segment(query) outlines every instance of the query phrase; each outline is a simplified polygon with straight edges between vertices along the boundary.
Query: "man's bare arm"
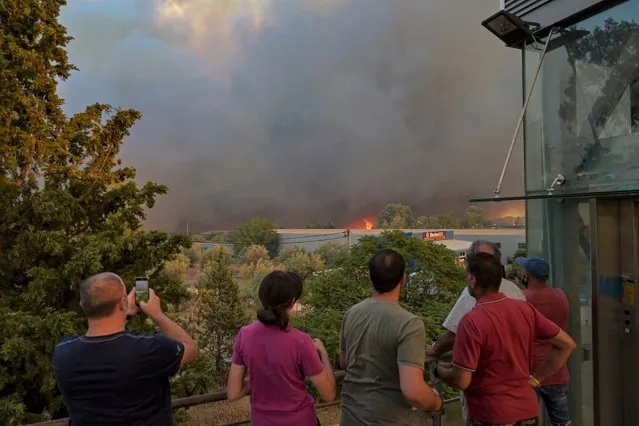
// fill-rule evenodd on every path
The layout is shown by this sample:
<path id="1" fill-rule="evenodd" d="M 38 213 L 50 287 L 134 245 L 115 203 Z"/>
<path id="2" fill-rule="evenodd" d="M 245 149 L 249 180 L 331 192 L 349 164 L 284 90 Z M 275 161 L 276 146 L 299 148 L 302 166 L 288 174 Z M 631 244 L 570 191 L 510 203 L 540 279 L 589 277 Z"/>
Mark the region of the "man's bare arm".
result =
<path id="1" fill-rule="evenodd" d="M 149 289 L 149 297 L 148 302 L 140 302 L 140 307 L 157 325 L 160 329 L 162 333 L 171 338 L 180 342 L 184 345 L 184 353 L 181 361 L 181 365 L 187 364 L 193 360 L 197 355 L 197 351 L 195 343 L 186 331 L 162 312 L 160 301 L 153 289 Z M 135 292 L 131 292 L 135 295 Z"/>
<path id="2" fill-rule="evenodd" d="M 423 411 L 432 412 L 440 411 L 443 407 L 443 399 L 424 381 L 424 373 L 421 368 L 405 364 L 398 364 L 400 376 L 400 386 L 402 394 L 407 401 L 416 408 Z"/>
<path id="3" fill-rule="evenodd" d="M 550 340 L 551 348 L 545 362 L 535 371 L 533 376 L 539 383 L 543 383 L 544 380 L 565 365 L 572 351 L 576 348 L 576 344 L 572 338 L 567 333 L 561 330 L 556 337 Z"/>
<path id="4" fill-rule="evenodd" d="M 186 331 L 166 315 L 162 313 L 152 317 L 152 318 L 156 323 L 161 332 L 167 336 L 182 343 L 184 346 L 184 354 L 181 363 L 183 365 L 192 361 L 197 356 L 197 351 L 195 343 Z"/>
<path id="5" fill-rule="evenodd" d="M 246 367 L 241 365 L 233 364 L 231 366 L 227 383 L 227 399 L 232 402 L 250 394 L 250 386 L 249 382 L 245 380 L 246 371 Z"/>
<path id="6" fill-rule="evenodd" d="M 470 385 L 472 378 L 472 372 L 461 368 L 451 363 L 441 363 L 437 368 L 436 374 L 442 381 L 448 385 L 459 389 L 464 390 Z"/>
<path id="7" fill-rule="evenodd" d="M 446 332 L 440 336 L 436 343 L 432 346 L 427 347 L 426 351 L 427 361 L 440 359 L 448 355 L 453 349 L 455 341 L 455 334 L 446 329 Z"/>

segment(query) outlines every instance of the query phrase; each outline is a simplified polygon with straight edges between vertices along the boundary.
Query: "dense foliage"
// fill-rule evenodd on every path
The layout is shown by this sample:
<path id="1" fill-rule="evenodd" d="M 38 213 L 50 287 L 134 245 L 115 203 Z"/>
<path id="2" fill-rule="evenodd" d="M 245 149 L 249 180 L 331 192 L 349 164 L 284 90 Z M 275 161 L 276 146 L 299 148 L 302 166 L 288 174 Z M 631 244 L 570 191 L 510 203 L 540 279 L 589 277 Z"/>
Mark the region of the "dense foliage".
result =
<path id="1" fill-rule="evenodd" d="M 352 306 L 370 295 L 372 290 L 368 278 L 367 263 L 374 252 L 381 248 L 393 248 L 402 254 L 408 262 L 409 270 L 413 274 L 410 284 L 403 289 L 401 302 L 408 310 L 421 316 L 426 324 L 428 339 L 435 340 L 441 333 L 441 324 L 464 287 L 465 279 L 465 271 L 455 263 L 456 256 L 453 252 L 440 245 L 405 236 L 401 231 L 386 231 L 380 237 L 368 236 L 361 238 L 359 243 L 353 246 L 348 260 L 343 267 L 329 271 L 317 272 L 306 280 L 304 300 L 305 314 L 298 322 L 303 328 L 325 340 L 326 346 L 332 356 L 338 356 L 338 334 L 343 313 Z"/>
<path id="2" fill-rule="evenodd" d="M 442 332 L 441 324 L 464 287 L 465 275 L 463 268 L 456 264 L 456 255 L 444 246 L 406 236 L 400 231 L 386 231 L 379 237 L 370 236 L 364 237 L 352 247 L 351 254 L 341 267 L 329 271 L 317 272 L 307 279 L 305 284 L 304 307 L 303 315 L 295 319 L 294 324 L 314 336 L 322 338 L 335 366 L 339 359 L 339 332 L 343 315 L 351 306 L 370 296 L 372 288 L 368 278 L 367 264 L 373 253 L 380 248 L 393 248 L 402 254 L 407 261 L 409 271 L 412 275 L 409 283 L 402 291 L 400 303 L 408 310 L 422 317 L 427 330 L 427 339 L 431 342 L 437 339 Z"/>
<path id="3" fill-rule="evenodd" d="M 305 278 L 314 272 L 323 270 L 325 266 L 323 258 L 318 254 L 314 253 L 310 253 L 302 247 L 291 247 L 289 248 L 283 249 L 277 259 L 284 265 L 285 269 L 297 273 L 303 278 Z"/>
<path id="4" fill-rule="evenodd" d="M 343 264 L 348 259 L 350 255 L 348 247 L 343 243 L 335 241 L 328 241 L 317 248 L 313 253 L 319 256 L 323 261 L 326 268 L 329 269 L 335 268 Z"/>
<path id="5" fill-rule="evenodd" d="M 413 213 L 411 207 L 401 204 L 396 203 L 394 204 L 389 204 L 380 212 L 377 223 L 377 227 L 383 229 L 402 229 L 412 227 L 413 223 Z"/>
<path id="6" fill-rule="evenodd" d="M 238 285 L 234 280 L 231 259 L 228 253 L 223 248 L 211 249 L 212 254 L 211 259 L 205 264 L 198 283 L 198 297 L 202 299 L 198 317 L 200 326 L 198 332 L 198 338 L 200 355 L 211 362 L 210 376 L 219 380 L 225 376 L 231 358 L 234 339 L 240 327 L 248 323 L 249 319 L 245 312 L 244 305 L 241 300 Z"/>
<path id="7" fill-rule="evenodd" d="M 150 274 L 152 283 L 167 306 L 178 303 L 188 297 L 181 284 L 161 273 L 159 267 L 189 242 L 185 238 L 158 232 L 143 232 L 140 228 L 147 208 L 153 207 L 156 196 L 167 192 L 167 187 L 153 183 L 138 186 L 135 181 L 135 169 L 121 165 L 118 155 L 123 140 L 141 115 L 138 111 L 114 109 L 107 105 L 96 104 L 69 118 L 61 110 L 62 100 L 56 95 L 57 79 L 67 79 L 74 67 L 68 63 L 65 48 L 69 38 L 57 19 L 63 0 L 3 0 L 0 6 L 0 164 L 0 424 L 11 425 L 41 419 L 43 415 L 65 414 L 51 374 L 50 357 L 55 344 L 64 336 L 83 332 L 85 325 L 79 310 L 77 285 L 85 278 L 97 272 L 112 271 L 119 273 L 129 284 L 136 275 Z"/>
<path id="8" fill-rule="evenodd" d="M 276 224 L 271 220 L 263 218 L 254 218 L 238 227 L 230 236 L 230 241 L 233 246 L 236 253 L 240 253 L 244 250 L 252 245 L 261 245 L 266 247 L 271 257 L 277 256 L 279 248 L 279 236 L 276 230 Z"/>
<path id="9" fill-rule="evenodd" d="M 487 228 L 493 225 L 491 221 L 486 218 L 483 210 L 479 207 L 472 205 L 467 207 L 459 218 L 452 213 L 441 214 L 434 216 L 423 216 L 413 217 L 413 213 L 410 207 L 402 204 L 388 204 L 380 213 L 377 224 L 377 228 L 384 229 L 443 229 L 472 228 Z M 514 218 L 514 226 L 522 226 L 523 222 L 522 218 Z"/>

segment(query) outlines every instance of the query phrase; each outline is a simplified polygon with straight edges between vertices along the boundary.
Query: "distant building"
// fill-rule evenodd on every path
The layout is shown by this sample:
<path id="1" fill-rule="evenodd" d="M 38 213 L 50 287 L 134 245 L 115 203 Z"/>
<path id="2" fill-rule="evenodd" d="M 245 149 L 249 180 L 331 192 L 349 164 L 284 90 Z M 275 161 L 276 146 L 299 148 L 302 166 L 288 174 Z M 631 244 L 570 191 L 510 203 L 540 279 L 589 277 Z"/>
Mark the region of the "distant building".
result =
<path id="1" fill-rule="evenodd" d="M 456 252 L 458 256 L 463 257 L 473 241 L 477 239 L 485 239 L 498 244 L 503 252 L 502 262 L 505 262 L 508 256 L 512 256 L 519 246 L 525 243 L 525 229 L 480 229 L 464 230 L 442 229 L 404 229 L 404 233 L 418 239 L 432 241 L 443 245 Z M 304 248 L 309 251 L 313 251 L 326 242 L 333 241 L 348 244 L 347 229 L 281 229 L 277 231 L 280 236 L 280 244 L 282 248 L 295 246 Z M 380 235 L 386 229 L 351 229 L 351 244 L 356 244 L 363 236 Z"/>
<path id="2" fill-rule="evenodd" d="M 513 255 L 520 246 L 525 245 L 525 229 L 464 229 L 460 230 L 446 229 L 406 229 L 402 230 L 406 235 L 423 240 L 430 241 L 443 245 L 457 254 L 460 259 L 464 257 L 472 242 L 478 239 L 482 239 L 497 243 L 502 251 L 502 262 L 505 263 L 508 257 Z M 280 248 L 299 247 L 311 252 L 328 242 L 335 242 L 348 245 L 348 229 L 277 229 L 280 239 Z M 357 244 L 363 236 L 379 236 L 387 229 L 351 229 L 351 244 Z M 206 242 L 208 243 L 195 243 L 206 249 L 221 246 L 232 248 L 229 244 Z"/>

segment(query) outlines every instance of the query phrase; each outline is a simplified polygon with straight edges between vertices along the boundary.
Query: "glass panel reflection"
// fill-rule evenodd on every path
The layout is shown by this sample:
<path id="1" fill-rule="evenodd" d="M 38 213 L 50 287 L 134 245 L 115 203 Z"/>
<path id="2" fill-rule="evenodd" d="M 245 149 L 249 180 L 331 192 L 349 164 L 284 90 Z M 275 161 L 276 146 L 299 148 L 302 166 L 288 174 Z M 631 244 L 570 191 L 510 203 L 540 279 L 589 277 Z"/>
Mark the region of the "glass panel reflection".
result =
<path id="1" fill-rule="evenodd" d="M 539 191 L 548 187 L 557 174 L 562 173 L 569 179 L 557 192 L 607 191 L 639 188 L 639 25 L 635 20 L 639 15 L 639 2 L 635 0 L 609 10 L 600 16 L 593 17 L 565 30 L 553 40 L 553 50 L 547 53 L 526 121 L 526 191 Z M 525 82 L 531 82 L 540 52 L 531 50 L 524 58 Z"/>

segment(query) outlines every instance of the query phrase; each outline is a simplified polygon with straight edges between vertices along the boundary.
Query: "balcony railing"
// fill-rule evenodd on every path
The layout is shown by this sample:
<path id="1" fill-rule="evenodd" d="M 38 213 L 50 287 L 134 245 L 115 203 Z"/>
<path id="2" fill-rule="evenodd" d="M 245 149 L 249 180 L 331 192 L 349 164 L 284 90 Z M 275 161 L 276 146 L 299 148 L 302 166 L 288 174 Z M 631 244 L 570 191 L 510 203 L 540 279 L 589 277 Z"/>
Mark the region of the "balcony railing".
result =
<path id="1" fill-rule="evenodd" d="M 228 400 L 226 390 L 221 390 L 216 392 L 193 396 L 173 399 L 172 404 L 173 409 L 185 408 Z M 26 426 L 64 426 L 68 425 L 68 418 L 63 418 L 37 423 L 33 423 Z M 432 422 L 432 426 L 444 426 L 445 412 L 443 409 L 442 412 L 431 416 Z M 316 404 L 317 409 L 325 408 L 339 404 L 339 400 L 331 402 Z M 431 371 L 431 384 L 441 392 L 441 382 L 433 377 Z M 251 422 L 249 419 L 242 421 L 229 423 L 222 426 L 229 426 L 244 425 Z M 344 378 L 346 372 L 342 370 L 338 370 L 334 372 L 336 379 Z M 444 401 L 446 405 L 458 401 L 460 397 L 455 397 Z"/>

